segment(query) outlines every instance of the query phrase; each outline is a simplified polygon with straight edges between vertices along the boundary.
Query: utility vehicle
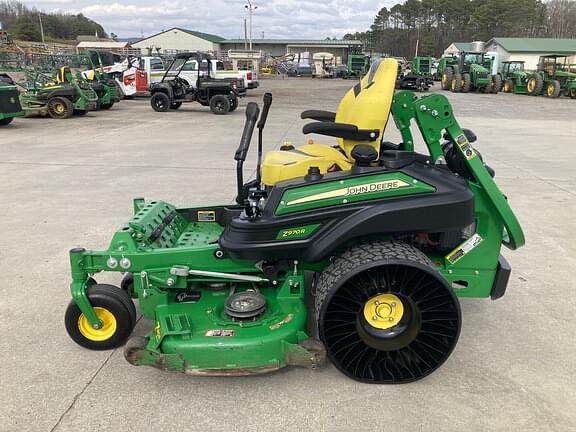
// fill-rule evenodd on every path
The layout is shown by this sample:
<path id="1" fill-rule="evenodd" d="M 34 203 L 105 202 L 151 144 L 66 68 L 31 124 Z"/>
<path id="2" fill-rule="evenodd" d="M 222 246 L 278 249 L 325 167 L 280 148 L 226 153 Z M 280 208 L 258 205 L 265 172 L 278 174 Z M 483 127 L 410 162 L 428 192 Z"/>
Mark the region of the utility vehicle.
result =
<path id="1" fill-rule="evenodd" d="M 196 52 L 177 54 L 160 82 L 153 83 L 150 88 L 151 98 L 150 102 L 153 109 L 158 112 L 164 112 L 179 109 L 184 102 L 197 102 L 204 106 L 209 106 L 212 112 L 219 115 L 234 111 L 238 106 L 238 98 L 245 95 L 245 89 L 239 86 L 237 79 L 213 79 L 210 67 L 205 72 L 197 74 L 195 86 L 191 86 L 181 75 L 192 59 L 198 64 L 210 60 L 205 54 Z"/>
<path id="2" fill-rule="evenodd" d="M 234 155 L 238 179 L 236 203 L 179 208 L 162 200 L 134 199 L 132 218 L 115 233 L 107 250 L 99 251 L 77 248 L 70 250 L 72 300 L 64 317 L 69 336 L 81 346 L 99 351 L 124 345 L 136 323 L 135 297 L 144 317 L 152 321 L 150 334 L 129 339 L 123 354 L 131 364 L 196 375 L 245 375 L 271 372 L 290 365 L 318 368 L 327 356 L 338 369 L 351 378 L 368 383 L 407 383 L 427 376 L 445 362 L 457 343 L 462 322 L 458 297 L 501 297 L 506 291 L 511 269 L 501 252 L 502 245 L 515 250 L 524 244 L 524 235 L 507 199 L 493 181 L 493 173 L 473 146 L 475 134 L 460 127 L 445 95 L 432 94 L 419 98 L 411 91 L 394 91 L 398 63 L 392 59 L 374 61 L 368 74 L 343 97 L 337 112 L 307 111 L 300 117 L 313 120 L 302 131 L 337 138 L 336 144 L 285 145 L 262 158 L 263 134 L 273 97 L 266 93 L 260 118 L 257 103 L 248 103 L 241 143 Z M 256 125 L 258 129 L 258 160 L 255 180 L 244 182 L 243 167 Z M 382 140 L 390 112 L 403 140 L 398 145 Z M 126 273 L 120 287 L 96 282 L 99 272 Z M 411 125 L 416 124 L 429 150 L 426 154 L 415 152 Z"/>

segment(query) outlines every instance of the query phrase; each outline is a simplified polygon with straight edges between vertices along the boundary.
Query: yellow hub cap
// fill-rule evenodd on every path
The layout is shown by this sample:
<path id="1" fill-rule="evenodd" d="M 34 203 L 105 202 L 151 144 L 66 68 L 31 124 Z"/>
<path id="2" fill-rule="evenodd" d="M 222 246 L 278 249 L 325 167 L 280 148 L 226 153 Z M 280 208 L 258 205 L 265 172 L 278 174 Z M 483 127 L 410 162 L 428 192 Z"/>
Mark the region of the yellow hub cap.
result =
<path id="1" fill-rule="evenodd" d="M 552 96 L 554 93 L 555 88 L 551 83 L 548 87 L 547 92 L 548 92 L 548 96 Z"/>
<path id="2" fill-rule="evenodd" d="M 383 330 L 391 328 L 397 325 L 404 315 L 404 308 L 401 300 L 394 294 L 386 293 L 388 294 L 380 294 L 368 300 L 364 306 L 364 316 L 369 325 L 375 328 Z"/>
<path id="3" fill-rule="evenodd" d="M 527 87 L 530 92 L 534 90 L 535 86 L 535 80 L 532 79 L 528 81 Z"/>
<path id="4" fill-rule="evenodd" d="M 54 107 L 55 112 L 59 114 L 63 113 L 65 110 L 65 106 L 63 104 L 59 103 L 57 104 L 55 104 Z"/>
<path id="5" fill-rule="evenodd" d="M 448 83 L 448 78 L 447 74 L 443 74 L 442 79 L 442 83 L 445 85 L 449 84 Z"/>
<path id="6" fill-rule="evenodd" d="M 92 341 L 104 341 L 110 339 L 116 331 L 117 327 L 117 321 L 113 314 L 105 308 L 98 307 L 94 307 L 95 312 L 102 325 L 102 327 L 98 329 L 93 328 L 84 314 L 81 314 L 78 320 L 78 328 L 81 334 L 86 338 Z"/>

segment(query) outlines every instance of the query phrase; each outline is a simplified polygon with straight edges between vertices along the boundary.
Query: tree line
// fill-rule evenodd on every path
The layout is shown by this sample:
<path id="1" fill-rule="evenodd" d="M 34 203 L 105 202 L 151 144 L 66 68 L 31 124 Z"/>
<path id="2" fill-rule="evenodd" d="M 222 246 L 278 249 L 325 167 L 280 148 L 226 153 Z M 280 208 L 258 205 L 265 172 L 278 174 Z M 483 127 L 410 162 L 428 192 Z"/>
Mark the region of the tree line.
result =
<path id="1" fill-rule="evenodd" d="M 403 3 L 395 5 L 389 9 L 385 7 L 378 12 L 370 29 L 366 31 L 346 34 L 343 39 L 355 39 L 363 41 L 366 48 L 382 54 L 411 58 L 415 55 L 417 42 L 419 55 L 439 56 L 453 42 L 487 41 L 494 37 L 531 37 L 576 38 L 576 1 L 572 0 L 442 0 L 407 0 Z"/>
<path id="2" fill-rule="evenodd" d="M 40 23 L 42 23 L 44 34 L 47 39 L 74 40 L 80 35 L 93 35 L 97 34 L 101 37 L 107 37 L 106 33 L 101 25 L 81 14 L 46 13 L 35 8 L 30 8 L 18 1 L 9 0 L 7 1 L 0 1 L 0 21 L 2 24 L 2 29 L 8 31 L 14 39 L 29 41 L 41 41 L 41 30 Z"/>

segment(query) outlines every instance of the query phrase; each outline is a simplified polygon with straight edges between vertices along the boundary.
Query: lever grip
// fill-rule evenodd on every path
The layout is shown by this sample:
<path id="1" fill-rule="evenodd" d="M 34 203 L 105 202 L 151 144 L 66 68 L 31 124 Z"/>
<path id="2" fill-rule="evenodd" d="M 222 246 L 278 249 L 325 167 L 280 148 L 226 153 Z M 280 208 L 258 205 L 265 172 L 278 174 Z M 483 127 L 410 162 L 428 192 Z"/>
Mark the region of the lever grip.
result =
<path id="1" fill-rule="evenodd" d="M 273 99 L 272 94 L 267 92 L 264 96 L 263 99 L 263 107 L 262 114 L 258 123 L 258 127 L 259 129 L 263 129 L 266 123 L 268 115 L 272 102 Z"/>
<path id="2" fill-rule="evenodd" d="M 253 133 L 260 111 L 258 106 L 255 102 L 251 102 L 247 104 L 246 113 L 246 121 L 243 133 L 239 147 L 235 154 L 235 161 L 245 161 L 247 153 L 249 149 L 251 140 Z"/>

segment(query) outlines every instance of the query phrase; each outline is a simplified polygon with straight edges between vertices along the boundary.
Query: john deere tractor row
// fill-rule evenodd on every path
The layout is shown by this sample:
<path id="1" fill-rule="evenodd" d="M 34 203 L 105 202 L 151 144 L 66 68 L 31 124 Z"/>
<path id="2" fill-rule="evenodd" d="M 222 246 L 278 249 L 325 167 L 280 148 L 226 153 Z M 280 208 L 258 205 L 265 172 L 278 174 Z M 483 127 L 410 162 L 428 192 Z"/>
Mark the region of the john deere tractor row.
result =
<path id="1" fill-rule="evenodd" d="M 576 99 L 576 73 L 571 70 L 566 56 L 558 54 L 552 54 L 540 57 L 536 72 L 529 72 L 525 70 L 525 62 L 514 60 L 503 61 L 498 72 L 493 74 L 495 66 L 493 59 L 488 55 L 481 53 L 463 52 L 456 56 L 445 57 L 440 60 L 439 67 L 442 89 L 456 92 L 479 91 L 485 93 L 496 93 L 501 90 L 506 93 L 523 94 L 535 96 L 544 95 L 551 98 L 563 96 Z"/>

